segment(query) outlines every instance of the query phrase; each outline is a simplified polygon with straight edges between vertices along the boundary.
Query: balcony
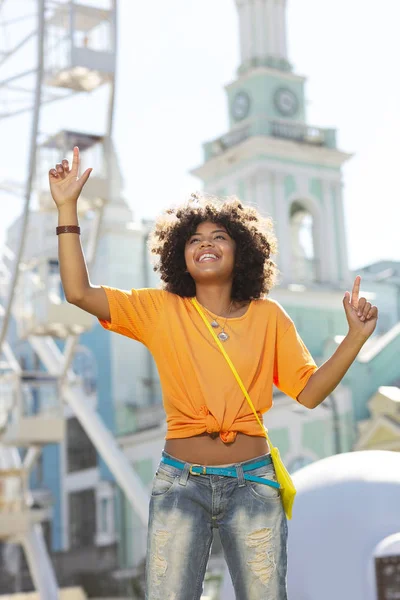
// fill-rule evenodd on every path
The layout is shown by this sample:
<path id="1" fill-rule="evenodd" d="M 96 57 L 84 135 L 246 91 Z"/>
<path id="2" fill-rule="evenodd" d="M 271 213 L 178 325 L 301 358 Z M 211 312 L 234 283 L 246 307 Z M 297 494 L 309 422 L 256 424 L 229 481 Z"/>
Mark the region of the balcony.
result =
<path id="1" fill-rule="evenodd" d="M 270 123 L 272 136 L 277 138 L 286 139 L 312 145 L 330 147 L 336 147 L 335 130 L 322 129 L 317 127 L 307 125 L 288 122 L 271 121 Z"/>
<path id="2" fill-rule="evenodd" d="M 277 138 L 291 141 L 306 145 L 336 149 L 336 130 L 332 129 L 324 129 L 317 127 L 291 121 L 276 120 L 260 118 L 253 120 L 249 123 L 241 127 L 237 128 L 218 138 L 204 144 L 204 153 L 206 161 L 219 155 L 249 138 L 259 136 Z"/>

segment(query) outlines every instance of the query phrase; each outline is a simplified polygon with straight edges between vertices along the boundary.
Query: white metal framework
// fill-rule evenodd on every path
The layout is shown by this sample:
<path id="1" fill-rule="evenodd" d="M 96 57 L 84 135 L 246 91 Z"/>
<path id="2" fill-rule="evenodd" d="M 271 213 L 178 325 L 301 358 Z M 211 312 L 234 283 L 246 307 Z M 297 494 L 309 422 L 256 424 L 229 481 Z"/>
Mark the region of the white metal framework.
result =
<path id="1" fill-rule="evenodd" d="M 70 158 L 73 145 L 79 145 L 83 167 L 92 166 L 94 171 L 79 202 L 79 211 L 87 233 L 82 238 L 89 269 L 95 260 L 104 207 L 111 201 L 113 187 L 118 184 L 118 169 L 111 139 L 113 122 L 115 80 L 117 0 L 0 0 L 0 124 L 24 114 L 29 115 L 31 125 L 27 174 L 23 182 L 0 180 L 0 190 L 23 198 L 23 209 L 20 218 L 8 232 L 8 240 L 0 259 L 0 540 L 23 544 L 35 586 L 43 600 L 58 598 L 56 579 L 44 545 L 40 524 L 45 516 L 42 511 L 33 508 L 28 486 L 29 473 L 44 444 L 63 441 L 65 426 L 63 402 L 67 402 L 129 499 L 143 523 L 147 525 L 148 493 L 110 433 L 86 401 L 81 379 L 75 375 L 71 367 L 80 334 L 93 326 L 93 318 L 65 301 L 59 277 L 55 234 L 56 209 L 49 193 L 47 171 L 64 157 Z M 109 88 L 105 107 L 106 126 L 103 132 L 78 131 L 68 126 L 62 130 L 44 130 L 45 119 L 56 102 L 58 112 L 57 124 L 69 111 L 70 102 L 76 108 L 89 91 L 92 95 L 105 86 Z M 28 371 L 15 357 L 11 338 L 23 342 L 38 357 L 40 368 Z M 23 461 L 18 447 L 28 449 Z M 65 341 L 63 353 L 55 340 Z"/>

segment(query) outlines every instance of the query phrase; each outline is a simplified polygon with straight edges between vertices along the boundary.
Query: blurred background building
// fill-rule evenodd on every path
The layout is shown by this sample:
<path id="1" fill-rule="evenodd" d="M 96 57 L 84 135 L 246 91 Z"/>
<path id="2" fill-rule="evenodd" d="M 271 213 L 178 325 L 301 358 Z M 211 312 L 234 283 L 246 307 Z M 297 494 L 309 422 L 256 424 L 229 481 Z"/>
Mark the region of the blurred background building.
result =
<path id="1" fill-rule="evenodd" d="M 2 256 L 0 290 L 1 297 L 0 430 L 0 536 L 2 540 L 0 566 L 0 593 L 45 589 L 49 600 L 54 587 L 80 586 L 89 597 L 142 597 L 146 536 L 145 505 L 164 442 L 166 427 L 157 370 L 148 350 L 130 339 L 105 332 L 93 318 L 65 301 L 59 275 L 55 229 L 56 213 L 48 188 L 47 170 L 79 145 L 82 156 L 82 168 L 95 167 L 79 203 L 83 243 L 92 281 L 126 289 L 159 286 L 145 249 L 152 221 L 136 220 L 123 194 L 123 178 L 113 143 L 113 123 L 116 71 L 116 1 L 68 2 L 60 0 L 35 2 L 40 17 L 19 28 L 20 6 L 8 0 L 1 7 L 9 35 L 3 41 L 8 70 L 1 77 L 9 98 L 7 118 L 21 111 L 31 115 L 30 168 L 23 190 L 4 180 L 2 185 L 26 198 L 26 211 L 9 227 Z M 236 78 L 226 86 L 229 131 L 203 144 L 204 162 L 193 170 L 207 192 L 221 196 L 236 195 L 275 220 L 280 251 L 277 260 L 282 279 L 271 295 L 288 311 L 318 364 L 322 364 L 334 351 L 348 330 L 341 301 L 357 273 L 363 277 L 363 294 L 381 309 L 377 328 L 336 390 L 321 406 L 310 412 L 275 389 L 273 409 L 263 419 L 291 472 L 332 455 L 368 448 L 400 451 L 400 263 L 389 261 L 366 265 L 353 274 L 349 269 L 342 189 L 342 166 L 351 156 L 337 148 L 335 129 L 312 126 L 307 119 L 304 77 L 294 72 L 287 52 L 286 0 L 237 0 L 241 57 Z M 74 102 L 103 87 L 103 131 L 63 129 L 63 114 L 59 118 L 60 129 L 43 133 L 47 104 Z M 216 600 L 225 567 L 217 534 L 206 578 L 205 597 Z M 32 64 L 17 74 L 11 63 L 23 45 L 32 44 Z"/>

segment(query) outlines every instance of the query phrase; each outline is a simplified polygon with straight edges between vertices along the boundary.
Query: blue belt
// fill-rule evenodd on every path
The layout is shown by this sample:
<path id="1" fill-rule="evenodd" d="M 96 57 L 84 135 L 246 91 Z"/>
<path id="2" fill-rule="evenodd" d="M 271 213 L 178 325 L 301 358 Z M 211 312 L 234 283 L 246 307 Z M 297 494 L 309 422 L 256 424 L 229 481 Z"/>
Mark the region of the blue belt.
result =
<path id="1" fill-rule="evenodd" d="M 221 475 L 229 477 L 237 477 L 237 472 L 235 467 L 212 467 L 195 464 L 191 464 L 189 469 L 190 475 Z M 280 488 L 280 484 L 278 482 L 255 476 L 246 474 L 244 473 L 244 479 L 247 480 L 260 483 L 265 484 L 278 489 Z M 261 461 L 241 466 L 244 472 L 256 469 L 271 464 L 272 460 L 270 456 Z M 167 457 L 162 456 L 161 462 L 177 468 L 183 470 L 184 466 L 181 462 L 176 461 Z"/>

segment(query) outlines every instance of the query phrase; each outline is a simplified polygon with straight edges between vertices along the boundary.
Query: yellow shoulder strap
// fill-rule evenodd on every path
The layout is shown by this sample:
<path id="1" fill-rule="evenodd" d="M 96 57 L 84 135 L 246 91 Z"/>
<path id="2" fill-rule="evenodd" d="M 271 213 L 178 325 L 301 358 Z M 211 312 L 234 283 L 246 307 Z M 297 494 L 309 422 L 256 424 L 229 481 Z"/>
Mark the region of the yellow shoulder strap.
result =
<path id="1" fill-rule="evenodd" d="M 269 445 L 270 449 L 273 449 L 267 430 L 260 420 L 248 393 L 242 381 L 233 364 L 212 327 L 205 316 L 196 298 L 192 298 L 191 301 L 202 318 L 207 327 L 214 338 L 218 346 L 231 369 L 242 391 L 253 411 L 256 418 L 264 433 Z"/>

